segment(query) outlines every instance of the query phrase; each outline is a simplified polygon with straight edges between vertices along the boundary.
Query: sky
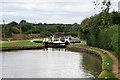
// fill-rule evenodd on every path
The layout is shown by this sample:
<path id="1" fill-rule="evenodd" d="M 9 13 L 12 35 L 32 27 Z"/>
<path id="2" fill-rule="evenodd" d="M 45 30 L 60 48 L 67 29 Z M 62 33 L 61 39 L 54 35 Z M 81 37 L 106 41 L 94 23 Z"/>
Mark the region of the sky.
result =
<path id="1" fill-rule="evenodd" d="M 26 20 L 28 22 L 37 23 L 41 22 L 42 23 L 58 23 L 71 24 L 76 22 L 79 23 L 87 17 L 89 17 L 99 13 L 101 11 L 100 7 L 95 9 L 93 8 L 95 7 L 93 2 L 95 1 L 93 0 L 0 0 L 0 23 L 3 23 L 3 20 L 5 20 L 5 23 L 8 23 L 12 21 L 15 21 L 19 23 L 22 20 Z M 118 11 L 118 1 L 120 1 L 120 0 L 112 0 L 112 7 L 116 10 L 114 11 Z"/>

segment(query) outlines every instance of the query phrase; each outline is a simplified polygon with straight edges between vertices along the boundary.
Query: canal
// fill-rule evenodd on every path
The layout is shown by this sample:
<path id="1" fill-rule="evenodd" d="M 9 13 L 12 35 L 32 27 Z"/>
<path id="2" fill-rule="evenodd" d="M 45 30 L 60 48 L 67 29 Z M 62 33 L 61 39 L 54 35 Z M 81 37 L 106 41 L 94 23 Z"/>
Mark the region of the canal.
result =
<path id="1" fill-rule="evenodd" d="M 20 50 L 12 51 L 2 52 L 2 77 L 5 78 L 94 78 L 98 76 L 102 70 L 101 63 L 100 59 L 96 56 L 92 54 L 83 53 L 79 52 L 68 51 L 67 49 L 63 48 L 45 48 L 47 49 L 33 50 Z"/>

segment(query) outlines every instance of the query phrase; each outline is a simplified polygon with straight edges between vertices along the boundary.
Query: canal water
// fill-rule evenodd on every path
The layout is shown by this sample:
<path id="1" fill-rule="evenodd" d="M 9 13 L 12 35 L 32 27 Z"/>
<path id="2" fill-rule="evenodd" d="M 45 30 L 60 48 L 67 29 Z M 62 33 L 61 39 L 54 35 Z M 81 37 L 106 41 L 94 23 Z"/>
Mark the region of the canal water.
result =
<path id="1" fill-rule="evenodd" d="M 100 74 L 101 70 L 101 61 L 94 55 L 85 53 L 75 52 L 69 51 L 64 48 L 45 48 L 47 49 L 35 50 L 21 50 L 5 52 L 2 52 L 2 77 L 5 78 L 94 78 L 98 76 Z"/>

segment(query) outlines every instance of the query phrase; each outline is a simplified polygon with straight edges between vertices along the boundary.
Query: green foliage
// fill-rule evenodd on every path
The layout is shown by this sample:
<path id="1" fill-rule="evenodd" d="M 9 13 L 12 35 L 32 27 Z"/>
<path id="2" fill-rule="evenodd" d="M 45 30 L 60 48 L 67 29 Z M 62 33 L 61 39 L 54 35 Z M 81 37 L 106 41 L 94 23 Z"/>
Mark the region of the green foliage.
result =
<path id="1" fill-rule="evenodd" d="M 112 49 L 116 54 L 116 56 L 117 54 L 119 58 L 120 57 L 119 48 L 120 43 L 119 45 L 119 37 L 120 39 L 119 34 L 120 27 L 118 25 L 114 25 L 113 27 L 112 25 L 110 29 L 111 33 L 108 33 L 112 35 L 111 38 L 111 42 L 110 46 L 111 44 L 113 48 Z"/>
<path id="2" fill-rule="evenodd" d="M 58 32 L 57 27 L 55 26 L 47 26 L 46 25 L 45 30 L 49 32 L 54 33 Z"/>
<path id="3" fill-rule="evenodd" d="M 113 50 L 115 52 L 116 56 L 118 56 L 120 59 L 119 47 L 118 47 L 120 44 L 118 40 L 119 38 L 119 31 L 118 31 L 120 27 L 119 28 L 120 22 L 120 14 L 118 12 L 114 12 L 107 14 L 103 12 L 100 13 L 100 14 L 93 16 L 89 18 L 87 18 L 84 20 L 82 22 L 79 28 L 79 34 L 81 39 L 87 40 L 87 44 L 89 45 L 98 47 L 106 49 Z M 110 17 L 105 17 L 105 15 L 109 16 Z"/>
<path id="4" fill-rule="evenodd" d="M 20 26 L 18 27 L 21 27 L 22 31 L 22 33 L 27 32 L 27 30 L 29 34 L 30 31 L 28 31 L 34 29 L 33 28 L 33 27 L 32 23 L 22 23 L 18 25 Z M 33 32 L 31 32 L 31 33 L 32 33 Z"/>
<path id="5" fill-rule="evenodd" d="M 109 23 L 112 25 L 116 24 L 120 24 L 120 13 L 116 12 L 111 12 L 113 13 L 110 13 L 111 22 Z"/>
<path id="6" fill-rule="evenodd" d="M 13 37 L 13 34 L 18 34 L 22 33 L 22 35 L 25 34 L 40 34 L 40 37 L 48 37 L 56 33 L 70 33 L 75 36 L 78 36 L 78 32 L 79 24 L 76 23 L 72 24 L 51 24 L 43 23 L 45 24 L 39 23 L 37 24 L 26 22 L 26 20 L 21 20 L 19 24 L 13 21 L 13 22 L 3 25 L 2 23 L 3 27 L 2 28 L 2 33 L 3 33 L 2 37 L 5 38 Z"/>
<path id="7" fill-rule="evenodd" d="M 19 24 L 26 23 L 26 20 L 21 20 Z"/>
<path id="8" fill-rule="evenodd" d="M 7 25 L 11 26 L 15 26 L 19 24 L 18 23 L 14 21 L 13 21 Z"/>
<path id="9" fill-rule="evenodd" d="M 17 34 L 21 33 L 20 32 L 20 31 L 18 27 L 19 26 L 13 26 L 12 29 L 12 33 Z"/>
<path id="10" fill-rule="evenodd" d="M 105 46 L 106 42 L 106 38 L 105 35 L 106 37 L 106 32 L 104 31 L 100 31 L 99 35 L 98 36 L 98 42 L 97 40 L 98 47 L 102 48 L 106 48 L 106 44 Z"/>
<path id="11" fill-rule="evenodd" d="M 96 40 L 95 35 L 91 34 L 89 34 L 87 40 L 87 44 L 90 45 L 96 46 Z"/>

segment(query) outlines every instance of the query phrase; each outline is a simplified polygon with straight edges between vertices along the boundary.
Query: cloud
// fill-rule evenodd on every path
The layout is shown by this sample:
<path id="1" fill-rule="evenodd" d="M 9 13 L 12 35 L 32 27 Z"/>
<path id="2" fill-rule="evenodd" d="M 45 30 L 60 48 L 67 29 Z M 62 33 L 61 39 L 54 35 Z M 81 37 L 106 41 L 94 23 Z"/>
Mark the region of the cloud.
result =
<path id="1" fill-rule="evenodd" d="M 94 6 L 93 1 L 95 0 L 28 0 L 30 1 L 24 0 L 4 0 L 4 1 L 2 0 L 0 3 L 1 5 L 2 3 L 2 12 L 1 10 L 0 14 L 2 14 L 3 19 L 7 21 L 8 22 L 10 22 L 14 20 L 18 22 L 23 19 L 27 20 L 28 21 L 39 22 L 54 23 L 52 22 L 63 23 L 72 23 L 76 22 L 80 23 L 85 17 L 89 17 L 95 14 L 95 13 L 99 13 L 100 11 L 100 9 L 96 10 L 94 10 Z M 117 9 L 116 5 L 118 0 L 115 0 L 113 6 Z"/>

